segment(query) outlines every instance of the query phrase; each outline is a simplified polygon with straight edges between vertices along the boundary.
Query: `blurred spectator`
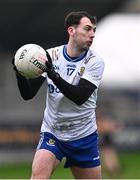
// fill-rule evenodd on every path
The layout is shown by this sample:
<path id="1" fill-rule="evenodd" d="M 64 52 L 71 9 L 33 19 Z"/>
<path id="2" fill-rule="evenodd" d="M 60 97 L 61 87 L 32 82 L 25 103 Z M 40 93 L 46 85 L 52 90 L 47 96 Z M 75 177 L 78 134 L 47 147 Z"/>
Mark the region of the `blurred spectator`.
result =
<path id="1" fill-rule="evenodd" d="M 104 113 L 100 111 L 98 111 L 97 114 L 97 122 L 100 140 L 101 154 L 103 169 L 108 173 L 110 177 L 119 177 L 120 173 L 121 173 L 121 169 L 119 160 L 116 148 L 115 149 L 113 138 L 113 134 L 117 132 L 117 131 L 123 126 L 119 124 L 121 123 L 116 122 L 110 117 Z"/>

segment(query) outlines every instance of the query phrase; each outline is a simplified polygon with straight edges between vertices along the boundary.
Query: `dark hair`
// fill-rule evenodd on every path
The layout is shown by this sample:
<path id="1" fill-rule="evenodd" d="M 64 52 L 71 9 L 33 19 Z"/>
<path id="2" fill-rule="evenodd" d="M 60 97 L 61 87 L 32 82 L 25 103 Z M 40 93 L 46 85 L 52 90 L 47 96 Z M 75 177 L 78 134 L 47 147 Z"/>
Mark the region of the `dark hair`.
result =
<path id="1" fill-rule="evenodd" d="M 96 24 L 96 17 L 91 15 L 85 11 L 79 11 L 75 12 L 72 12 L 67 15 L 65 19 L 65 27 L 68 28 L 69 26 L 78 25 L 80 22 L 81 18 L 85 17 L 89 18 L 92 23 L 95 24 Z"/>

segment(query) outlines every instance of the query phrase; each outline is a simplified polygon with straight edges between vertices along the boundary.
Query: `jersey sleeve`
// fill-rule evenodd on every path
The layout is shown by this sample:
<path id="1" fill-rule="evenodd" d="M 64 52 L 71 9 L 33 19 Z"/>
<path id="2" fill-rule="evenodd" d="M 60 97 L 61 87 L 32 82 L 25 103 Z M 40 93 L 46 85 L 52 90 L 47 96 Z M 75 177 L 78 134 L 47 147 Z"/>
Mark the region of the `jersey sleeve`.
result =
<path id="1" fill-rule="evenodd" d="M 91 58 L 89 62 L 86 63 L 88 64 L 86 64 L 84 73 L 82 77 L 83 78 L 89 81 L 95 85 L 97 87 L 99 87 L 102 77 L 104 71 L 104 67 L 105 65 L 103 60 L 101 59 L 96 59 L 96 57 L 92 57 L 94 58 Z"/>

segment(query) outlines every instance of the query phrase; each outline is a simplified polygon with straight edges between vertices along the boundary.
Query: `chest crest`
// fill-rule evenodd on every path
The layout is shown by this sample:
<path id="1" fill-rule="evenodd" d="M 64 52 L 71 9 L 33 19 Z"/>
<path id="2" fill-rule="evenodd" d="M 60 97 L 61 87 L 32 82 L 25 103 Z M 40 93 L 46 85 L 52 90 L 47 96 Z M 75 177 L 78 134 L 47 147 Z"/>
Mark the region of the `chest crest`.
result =
<path id="1" fill-rule="evenodd" d="M 82 76 L 84 74 L 85 68 L 86 67 L 81 67 L 80 70 L 79 75 Z"/>

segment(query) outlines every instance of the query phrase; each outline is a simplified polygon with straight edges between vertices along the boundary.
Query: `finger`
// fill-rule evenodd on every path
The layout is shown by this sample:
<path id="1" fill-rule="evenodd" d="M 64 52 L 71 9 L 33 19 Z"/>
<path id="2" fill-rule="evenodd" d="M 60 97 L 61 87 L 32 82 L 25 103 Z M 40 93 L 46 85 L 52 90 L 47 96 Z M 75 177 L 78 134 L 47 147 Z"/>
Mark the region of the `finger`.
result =
<path id="1" fill-rule="evenodd" d="M 52 68 L 52 63 L 51 63 L 48 61 L 46 61 L 45 64 L 48 69 Z"/>
<path id="2" fill-rule="evenodd" d="M 52 60 L 48 52 L 46 50 L 46 55 L 49 62 L 50 63 L 52 64 Z"/>

